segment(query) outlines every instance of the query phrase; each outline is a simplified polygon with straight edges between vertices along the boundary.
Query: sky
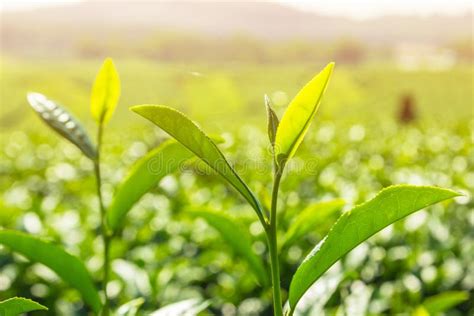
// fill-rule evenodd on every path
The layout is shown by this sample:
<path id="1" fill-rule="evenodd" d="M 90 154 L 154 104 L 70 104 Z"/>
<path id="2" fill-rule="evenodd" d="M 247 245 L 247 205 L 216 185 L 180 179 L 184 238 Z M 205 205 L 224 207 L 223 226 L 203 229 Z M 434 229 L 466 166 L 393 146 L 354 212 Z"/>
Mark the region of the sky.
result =
<path id="1" fill-rule="evenodd" d="M 292 6 L 305 11 L 312 11 L 322 14 L 344 16 L 359 19 L 364 19 L 393 14 L 402 15 L 420 15 L 422 16 L 436 14 L 458 14 L 473 10 L 474 6 L 474 0 L 356 0 L 328 0 L 324 1 L 320 0 L 273 0 L 273 2 L 278 2 L 287 5 Z M 21 10 L 44 6 L 72 3 L 82 1 L 80 0 L 0 0 L 0 10 Z M 251 2 L 251 0 L 239 0 L 242 1 Z M 153 1 L 151 0 L 141 0 L 144 1 Z"/>
<path id="2" fill-rule="evenodd" d="M 462 14 L 468 11 L 473 11 L 474 4 L 474 0 L 329 0 L 325 1 L 319 0 L 279 0 L 279 2 L 290 4 L 304 10 L 314 11 L 320 13 L 324 13 L 330 15 L 338 15 L 347 16 L 358 19 L 363 19 L 392 14 L 401 15 L 418 15 L 423 16 L 437 14 Z"/>

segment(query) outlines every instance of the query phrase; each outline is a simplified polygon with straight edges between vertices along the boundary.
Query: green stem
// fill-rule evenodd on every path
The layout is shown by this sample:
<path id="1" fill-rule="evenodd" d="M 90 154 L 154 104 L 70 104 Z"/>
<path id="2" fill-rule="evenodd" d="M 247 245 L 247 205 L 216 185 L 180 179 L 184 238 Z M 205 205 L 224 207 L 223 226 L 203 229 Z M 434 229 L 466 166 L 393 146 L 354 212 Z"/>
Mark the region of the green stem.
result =
<path id="1" fill-rule="evenodd" d="M 281 175 L 280 169 L 277 168 L 275 174 L 272 193 L 272 199 L 270 219 L 270 225 L 266 231 L 270 255 L 271 272 L 272 280 L 273 298 L 274 316 L 283 316 L 282 305 L 280 282 L 279 261 L 278 253 L 277 234 L 277 206 L 278 194 L 279 186 L 282 174 Z"/>
<path id="2" fill-rule="evenodd" d="M 99 202 L 100 209 L 101 227 L 101 233 L 103 241 L 103 257 L 104 262 L 103 267 L 103 277 L 102 284 L 104 296 L 104 303 L 102 311 L 102 316 L 108 316 L 110 307 L 109 306 L 109 300 L 107 290 L 107 286 L 109 278 L 110 262 L 110 255 L 109 257 L 110 249 L 111 235 L 109 234 L 108 229 L 106 223 L 106 210 L 104 205 L 103 198 L 101 190 L 101 182 L 102 184 L 100 161 L 100 151 L 102 143 L 103 126 L 100 124 L 98 129 L 97 138 L 97 158 L 94 162 L 94 168 L 97 187 L 97 194 Z"/>

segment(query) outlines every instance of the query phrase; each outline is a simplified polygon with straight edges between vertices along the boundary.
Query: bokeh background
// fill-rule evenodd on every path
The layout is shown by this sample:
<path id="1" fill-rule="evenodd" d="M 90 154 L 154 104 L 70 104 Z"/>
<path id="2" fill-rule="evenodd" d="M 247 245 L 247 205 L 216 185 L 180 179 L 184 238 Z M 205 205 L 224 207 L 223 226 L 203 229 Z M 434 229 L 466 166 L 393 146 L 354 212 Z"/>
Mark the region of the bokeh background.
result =
<path id="1" fill-rule="evenodd" d="M 466 291 L 471 297 L 445 313 L 449 315 L 473 315 L 474 255 L 474 151 L 473 10 L 471 1 L 342 1 L 169 1 L 1 1 L 0 108 L 0 226 L 50 238 L 82 258 L 94 276 L 99 279 L 101 265 L 98 210 L 91 164 L 77 149 L 59 138 L 38 119 L 26 102 L 27 91 L 38 91 L 68 107 L 85 125 L 91 134 L 97 132 L 89 112 L 90 88 L 104 57 L 113 57 L 122 81 L 122 99 L 104 135 L 104 192 L 107 204 L 132 163 L 168 138 L 164 133 L 128 110 L 131 105 L 147 103 L 165 104 L 180 109 L 200 124 L 207 133 L 221 134 L 224 140 L 220 146 L 254 191 L 262 195 L 270 189 L 271 177 L 263 95 L 268 93 L 280 118 L 296 91 L 329 61 L 336 61 L 336 69 L 321 108 L 282 185 L 281 202 L 287 212 L 281 222 L 282 232 L 291 225 L 292 216 L 314 202 L 337 198 L 345 199 L 346 209 L 373 196 L 380 188 L 397 183 L 426 184 L 451 188 L 465 194 L 453 201 L 427 208 L 391 226 L 355 249 L 314 286 L 311 306 L 303 307 L 308 315 L 409 315 L 430 296 L 449 291 Z M 130 212 L 121 240 L 112 244 L 113 276 L 109 285 L 114 307 L 141 296 L 145 298 L 144 312 L 188 298 L 210 299 L 209 315 L 270 315 L 271 292 L 260 287 L 246 265 L 220 239 L 218 233 L 204 222 L 190 217 L 185 210 L 191 206 L 211 208 L 234 216 L 253 234 L 255 251 L 266 257 L 265 238 L 251 209 L 232 190 L 213 175 L 196 174 L 192 169 L 168 176 Z M 50 315 L 88 315 L 76 291 L 68 289 L 51 271 L 0 248 L 0 300 L 15 295 L 33 298 L 51 308 Z M 334 218 L 330 218 L 312 233 L 282 253 L 282 284 L 286 289 L 298 264 L 327 231 Z M 297 168 L 310 158 L 312 168 Z"/>

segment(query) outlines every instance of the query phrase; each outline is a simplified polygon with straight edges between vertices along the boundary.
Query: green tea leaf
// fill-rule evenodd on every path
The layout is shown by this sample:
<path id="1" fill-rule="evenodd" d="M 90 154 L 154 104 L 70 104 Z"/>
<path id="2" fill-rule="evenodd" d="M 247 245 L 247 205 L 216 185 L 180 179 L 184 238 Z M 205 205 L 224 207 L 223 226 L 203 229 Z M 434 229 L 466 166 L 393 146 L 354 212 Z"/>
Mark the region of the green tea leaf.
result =
<path id="1" fill-rule="evenodd" d="M 137 105 L 130 109 L 135 112 L 154 123 L 190 150 L 231 184 L 244 197 L 257 213 L 262 222 L 264 219 L 260 204 L 252 192 L 231 166 L 222 153 L 211 139 L 192 121 L 180 112 L 172 108 L 161 105 Z"/>
<path id="2" fill-rule="evenodd" d="M 311 231 L 314 231 L 317 227 L 343 207 L 345 203 L 343 199 L 336 199 L 334 200 L 321 202 L 310 205 L 299 214 L 291 225 L 284 238 L 284 246 L 288 246 Z"/>
<path id="3" fill-rule="evenodd" d="M 14 297 L 0 302 L 0 316 L 14 316 L 32 311 L 41 310 L 49 310 L 46 307 L 36 302 L 29 299 L 18 297 Z"/>
<path id="4" fill-rule="evenodd" d="M 272 108 L 270 99 L 266 94 L 264 98 L 265 99 L 265 103 L 267 112 L 267 130 L 270 142 L 273 148 L 275 141 L 276 133 L 278 128 L 279 122 L 279 120 L 276 114 Z"/>
<path id="5" fill-rule="evenodd" d="M 167 305 L 149 314 L 151 316 L 184 316 L 197 315 L 201 312 L 205 310 L 210 304 L 209 300 L 203 301 L 200 299 L 194 298 L 181 301 Z"/>
<path id="6" fill-rule="evenodd" d="M 236 220 L 215 211 L 203 210 L 190 210 L 190 213 L 196 216 L 203 218 L 208 224 L 216 229 L 220 234 L 222 238 L 228 245 L 232 247 L 233 251 L 242 258 L 246 260 L 249 265 L 262 285 L 266 286 L 268 283 L 268 276 L 261 258 L 254 253 L 252 249 L 251 238 L 248 232 L 239 225 Z"/>
<path id="7" fill-rule="evenodd" d="M 27 96 L 28 101 L 31 106 L 44 122 L 58 133 L 78 147 L 88 158 L 93 159 L 97 158 L 97 153 L 96 149 L 82 124 L 70 113 L 63 107 L 53 101 L 49 100 L 42 94 L 30 92 Z"/>
<path id="8" fill-rule="evenodd" d="M 281 120 L 276 134 L 275 145 L 275 157 L 278 164 L 281 168 L 285 165 L 286 161 L 290 159 L 294 154 L 302 141 L 315 114 L 318 108 L 334 68 L 334 63 L 330 63 L 308 83 L 303 87 L 289 105 Z"/>
<path id="9" fill-rule="evenodd" d="M 104 62 L 96 77 L 92 90 L 91 97 L 91 111 L 92 115 L 98 124 L 106 124 L 110 119 L 116 108 L 120 95 L 120 82 L 119 75 L 111 58 L 107 58 Z"/>
<path id="10" fill-rule="evenodd" d="M 369 201 L 343 214 L 333 226 L 325 238 L 315 247 L 298 268 L 291 282 L 289 294 L 289 303 L 293 310 L 299 300 L 310 286 L 327 270 L 343 256 L 370 237 L 379 231 L 400 219 L 416 211 L 438 202 L 457 196 L 457 193 L 449 190 L 434 187 L 401 185 L 397 185 L 384 189 L 375 197 Z"/>
<path id="11" fill-rule="evenodd" d="M 461 303 L 469 299 L 469 293 L 464 291 L 449 291 L 433 296 L 429 297 L 423 301 L 422 305 L 426 311 L 428 311 L 429 315 L 439 315 L 444 312 Z"/>
<path id="12" fill-rule="evenodd" d="M 43 264 L 52 270 L 64 281 L 81 293 L 86 303 L 97 313 L 101 310 L 101 302 L 97 291 L 94 285 L 91 277 L 82 262 L 77 258 L 71 255 L 58 246 L 50 242 L 44 241 L 36 237 L 23 233 L 6 230 L 0 230 L 0 243 L 8 247 L 12 250 L 19 253 L 32 261 Z"/>
<path id="13" fill-rule="evenodd" d="M 161 145 L 136 162 L 133 166 L 128 174 L 117 190 L 107 213 L 107 219 L 110 229 L 115 230 L 120 227 L 123 222 L 126 215 L 137 201 L 147 192 L 156 185 L 164 177 L 182 167 L 183 163 L 195 155 L 182 145 L 173 141 L 169 141 Z"/>

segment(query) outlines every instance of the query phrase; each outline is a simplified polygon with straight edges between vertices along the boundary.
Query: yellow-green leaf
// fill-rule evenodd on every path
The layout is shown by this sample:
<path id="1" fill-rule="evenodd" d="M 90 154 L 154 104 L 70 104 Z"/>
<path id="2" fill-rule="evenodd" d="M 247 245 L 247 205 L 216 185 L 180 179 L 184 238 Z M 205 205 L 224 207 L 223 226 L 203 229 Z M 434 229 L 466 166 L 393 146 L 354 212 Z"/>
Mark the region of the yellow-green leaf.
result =
<path id="1" fill-rule="evenodd" d="M 4 230 L 0 230 L 0 244 L 4 245 L 12 250 L 21 254 L 33 262 L 37 262 L 43 264 L 52 270 L 65 282 L 79 291 L 87 304 L 98 314 L 102 306 L 98 293 L 88 272 L 81 260 L 76 257 L 71 255 L 58 246 L 52 243 L 27 234 L 14 231 Z"/>
<path id="2" fill-rule="evenodd" d="M 289 294 L 290 307 L 294 309 L 299 300 L 312 284 L 327 270 L 342 257 L 358 245 L 379 231 L 400 219 L 418 210 L 441 201 L 457 196 L 457 193 L 446 189 L 424 186 L 397 185 L 384 189 L 375 197 L 369 201 L 343 214 L 333 226 L 326 236 L 311 252 L 304 260 L 297 270 L 291 282 Z"/>
<path id="3" fill-rule="evenodd" d="M 334 68 L 334 63 L 330 63 L 318 74 L 302 88 L 289 105 L 280 122 L 277 131 L 275 141 L 275 148 L 274 153 L 277 162 L 281 169 L 285 164 L 294 154 L 302 141 L 315 114 L 318 108 Z"/>
<path id="4" fill-rule="evenodd" d="M 164 176 L 175 171 L 187 160 L 195 155 L 178 142 L 170 141 L 161 145 L 136 162 L 131 169 L 129 173 L 117 190 L 107 213 L 107 219 L 110 229 L 115 230 L 121 226 L 125 216 L 139 199 L 159 182 Z"/>
<path id="5" fill-rule="evenodd" d="M 161 105 L 137 105 L 130 109 L 135 112 L 154 123 L 187 148 L 230 183 L 248 202 L 255 210 L 261 221 L 265 221 L 259 202 L 249 188 L 235 171 L 215 144 L 197 125 L 182 113 L 172 108 Z"/>
<path id="6" fill-rule="evenodd" d="M 38 310 L 49 310 L 46 307 L 36 302 L 29 299 L 18 297 L 14 297 L 0 302 L 0 316 L 14 316 L 25 313 Z"/>
<path id="7" fill-rule="evenodd" d="M 91 97 L 91 111 L 92 115 L 98 124 L 106 124 L 110 119 L 117 105 L 120 95 L 120 81 L 119 76 L 112 60 L 113 59 L 107 58 L 104 62 L 96 77 L 92 90 Z"/>

